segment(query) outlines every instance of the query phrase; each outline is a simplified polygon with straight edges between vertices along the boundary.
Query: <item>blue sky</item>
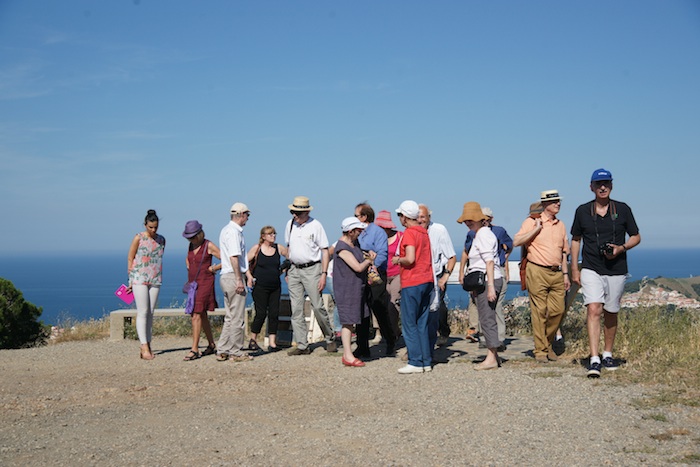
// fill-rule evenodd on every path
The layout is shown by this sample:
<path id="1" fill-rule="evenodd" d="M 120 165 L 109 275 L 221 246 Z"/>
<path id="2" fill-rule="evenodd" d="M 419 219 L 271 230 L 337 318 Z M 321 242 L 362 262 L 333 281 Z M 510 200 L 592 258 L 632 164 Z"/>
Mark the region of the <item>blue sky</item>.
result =
<path id="1" fill-rule="evenodd" d="M 294 195 L 308 195 L 331 240 L 340 236 L 339 224 L 360 201 L 367 200 L 377 209 L 395 209 L 404 198 L 424 202 L 433 209 L 433 220 L 446 225 L 458 250 L 467 230 L 456 222 L 464 202 L 474 200 L 495 210 L 496 222 L 514 234 L 541 190 L 559 189 L 564 199 L 560 216 L 569 228 L 576 206 L 593 198 L 588 187 L 591 171 L 602 166 L 612 171 L 615 179 L 614 198 L 630 203 L 640 226 L 644 247 L 696 247 L 700 221 L 697 190 L 700 154 L 700 6 L 697 1 L 345 1 L 62 1 L 0 0 L 0 197 L 0 254 L 88 251 L 126 251 L 148 208 L 157 209 L 170 249 L 187 247 L 180 234 L 187 220 L 197 218 L 215 241 L 233 202 L 244 201 L 253 212 L 246 231 L 249 245 L 265 223 L 282 230 Z"/>

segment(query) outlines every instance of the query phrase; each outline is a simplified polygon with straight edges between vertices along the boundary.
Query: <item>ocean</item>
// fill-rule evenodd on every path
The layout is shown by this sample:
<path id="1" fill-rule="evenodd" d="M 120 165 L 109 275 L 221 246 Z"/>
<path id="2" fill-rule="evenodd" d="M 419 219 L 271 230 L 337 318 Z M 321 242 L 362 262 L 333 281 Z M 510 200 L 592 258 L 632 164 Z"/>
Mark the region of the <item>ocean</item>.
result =
<path id="1" fill-rule="evenodd" d="M 100 319 L 111 311 L 128 307 L 113 294 L 120 284 L 127 282 L 126 253 L 106 253 L 100 254 L 70 254 L 6 256 L 0 258 L 0 277 L 10 280 L 23 293 L 25 300 L 43 308 L 41 319 L 45 324 L 57 324 L 72 320 L 87 320 L 91 318 Z M 644 277 L 688 277 L 700 274 L 700 249 L 689 250 L 671 249 L 646 249 L 639 247 L 629 254 L 630 281 L 640 280 Z M 164 257 L 164 284 L 161 289 L 158 308 L 183 307 L 185 295 L 180 291 L 187 278 L 185 266 L 185 251 L 166 250 Z M 459 286 L 449 285 L 447 295 L 448 307 L 467 307 L 469 300 L 468 295 Z M 509 299 L 522 294 L 519 284 L 510 284 L 505 298 Z M 217 282 L 217 298 L 219 305 L 223 306 L 223 298 Z"/>

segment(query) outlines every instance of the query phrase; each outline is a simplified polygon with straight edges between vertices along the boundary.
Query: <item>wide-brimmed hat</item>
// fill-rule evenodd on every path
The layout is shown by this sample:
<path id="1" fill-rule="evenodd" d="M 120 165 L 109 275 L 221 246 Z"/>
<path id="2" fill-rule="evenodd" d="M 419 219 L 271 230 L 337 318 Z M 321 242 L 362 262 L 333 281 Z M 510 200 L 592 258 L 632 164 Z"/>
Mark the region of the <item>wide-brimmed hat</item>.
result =
<path id="1" fill-rule="evenodd" d="M 351 231 L 355 229 L 363 229 L 367 228 L 367 224 L 358 220 L 355 216 L 345 218 L 342 222 L 341 227 L 343 232 L 347 232 Z"/>
<path id="2" fill-rule="evenodd" d="M 556 190 L 548 190 L 541 192 L 540 202 L 554 201 L 558 200 L 562 200 L 561 196 L 559 194 L 558 190 L 554 189 Z"/>
<path id="3" fill-rule="evenodd" d="M 393 223 L 391 217 L 391 213 L 386 210 L 381 210 L 377 215 L 375 219 L 375 224 L 382 228 L 395 229 L 398 227 Z"/>
<path id="4" fill-rule="evenodd" d="M 399 214 L 411 219 L 416 220 L 419 215 L 419 208 L 418 204 L 414 201 L 410 200 L 404 200 L 400 205 L 395 211 Z"/>
<path id="5" fill-rule="evenodd" d="M 467 220 L 472 221 L 481 221 L 486 218 L 479 203 L 477 202 L 471 201 L 464 204 L 462 214 L 457 221 L 458 223 L 462 223 Z"/>
<path id="6" fill-rule="evenodd" d="M 542 202 L 535 202 L 530 205 L 529 212 L 530 215 L 541 214 L 543 213 L 543 207 L 541 203 Z"/>
<path id="7" fill-rule="evenodd" d="M 289 209 L 295 211 L 310 211 L 314 208 L 310 205 L 309 198 L 304 196 L 298 196 L 294 198 L 293 203 L 288 206 Z"/>
<path id="8" fill-rule="evenodd" d="M 245 204 L 240 202 L 237 202 L 232 205 L 230 211 L 232 214 L 236 213 L 241 214 L 247 212 L 249 212 L 249 208 Z"/>
<path id="9" fill-rule="evenodd" d="M 191 220 L 186 222 L 185 228 L 182 234 L 183 237 L 189 239 L 195 237 L 202 229 L 202 225 L 196 220 Z"/>
<path id="10" fill-rule="evenodd" d="M 594 171 L 591 177 L 591 182 L 600 181 L 612 181 L 613 179 L 611 172 L 603 168 L 601 168 Z"/>

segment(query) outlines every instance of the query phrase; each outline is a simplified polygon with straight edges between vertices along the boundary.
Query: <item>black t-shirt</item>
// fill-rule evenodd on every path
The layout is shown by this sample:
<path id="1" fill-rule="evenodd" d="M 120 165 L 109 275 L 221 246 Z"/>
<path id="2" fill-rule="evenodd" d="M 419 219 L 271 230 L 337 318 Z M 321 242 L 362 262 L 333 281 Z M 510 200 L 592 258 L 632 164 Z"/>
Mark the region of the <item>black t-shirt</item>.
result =
<path id="1" fill-rule="evenodd" d="M 624 275 L 628 272 L 626 251 L 611 260 L 601 255 L 599 246 L 603 246 L 609 243 L 621 246 L 626 240 L 626 234 L 630 236 L 637 235 L 639 231 L 630 207 L 622 202 L 610 200 L 610 204 L 606 215 L 602 217 L 596 214 L 594 205 L 595 201 L 582 204 L 577 208 L 571 230 L 572 237 L 581 237 L 583 241 L 582 256 L 582 267 L 593 270 L 601 275 Z M 576 262 L 579 258 L 572 258 Z"/>

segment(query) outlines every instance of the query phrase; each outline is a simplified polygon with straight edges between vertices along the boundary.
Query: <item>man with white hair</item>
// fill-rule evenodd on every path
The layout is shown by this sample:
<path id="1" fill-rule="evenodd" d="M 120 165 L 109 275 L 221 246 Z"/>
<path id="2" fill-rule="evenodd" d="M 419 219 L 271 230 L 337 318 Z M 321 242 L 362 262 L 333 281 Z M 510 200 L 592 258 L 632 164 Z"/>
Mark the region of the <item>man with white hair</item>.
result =
<path id="1" fill-rule="evenodd" d="M 527 249 L 526 282 L 530 303 L 534 344 L 535 361 L 542 363 L 556 361 L 558 357 L 551 347 L 564 314 L 565 308 L 565 295 L 571 284 L 569 277 L 568 260 L 569 248 L 565 226 L 557 217 L 561 206 L 561 198 L 557 190 L 548 190 L 541 193 L 540 201 L 543 207 L 543 212 L 539 218 L 527 217 L 515 237 L 514 246 L 524 245 Z"/>
<path id="2" fill-rule="evenodd" d="M 326 351 L 331 352 L 337 352 L 337 346 L 334 333 L 328 313 L 323 305 L 321 294 L 325 286 L 328 273 L 329 259 L 329 244 L 325 230 L 319 221 L 310 216 L 310 212 L 313 208 L 306 196 L 297 196 L 288 207 L 293 217 L 288 222 L 285 229 L 285 239 L 288 246 L 288 257 L 292 264 L 287 274 L 289 292 L 292 311 L 292 327 L 297 345 L 287 353 L 291 356 L 310 354 L 311 350 L 308 346 L 308 327 L 304 315 L 304 292 L 308 295 L 312 309 L 322 332 L 326 339 Z"/>

